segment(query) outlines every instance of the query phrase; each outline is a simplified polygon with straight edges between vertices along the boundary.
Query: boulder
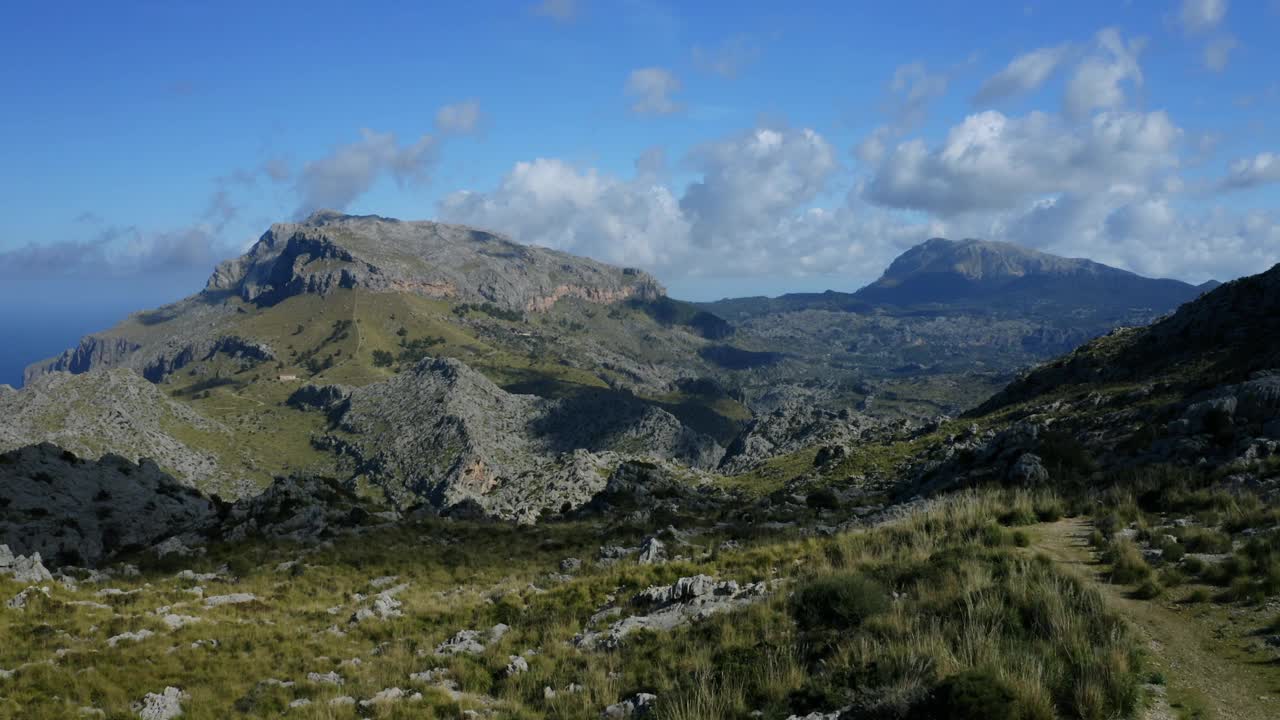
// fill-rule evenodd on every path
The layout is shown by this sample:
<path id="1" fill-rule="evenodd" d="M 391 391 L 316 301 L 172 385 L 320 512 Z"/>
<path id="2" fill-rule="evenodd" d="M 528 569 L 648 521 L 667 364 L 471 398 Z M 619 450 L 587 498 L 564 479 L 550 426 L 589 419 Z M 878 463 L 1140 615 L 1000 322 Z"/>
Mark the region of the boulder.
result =
<path id="1" fill-rule="evenodd" d="M 1009 480 L 1015 484 L 1024 485 L 1040 485 L 1049 482 L 1049 473 L 1044 467 L 1040 457 L 1032 453 L 1024 453 L 1012 465 L 1009 472 Z"/>
<path id="2" fill-rule="evenodd" d="M 601 716 L 607 720 L 616 720 L 624 718 L 643 717 L 650 716 L 655 708 L 657 696 L 647 693 L 639 693 L 630 698 L 606 707 Z"/>
<path id="3" fill-rule="evenodd" d="M 643 541 L 638 558 L 639 564 L 656 564 L 665 561 L 667 556 L 666 550 L 664 545 L 657 537 L 648 537 Z"/>
<path id="4" fill-rule="evenodd" d="M 141 702 L 135 704 L 132 710 L 143 720 L 170 720 L 183 714 L 181 703 L 186 696 L 179 688 L 169 686 L 160 693 L 148 693 Z"/>

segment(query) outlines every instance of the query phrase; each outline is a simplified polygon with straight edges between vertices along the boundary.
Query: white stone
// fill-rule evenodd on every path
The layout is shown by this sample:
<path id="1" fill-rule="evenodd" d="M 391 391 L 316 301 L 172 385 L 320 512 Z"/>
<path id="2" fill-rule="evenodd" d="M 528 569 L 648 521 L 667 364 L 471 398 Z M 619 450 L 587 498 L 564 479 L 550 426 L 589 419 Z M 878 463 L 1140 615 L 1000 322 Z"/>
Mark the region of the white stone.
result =
<path id="1" fill-rule="evenodd" d="M 171 686 L 165 688 L 162 693 L 148 693 L 141 702 L 134 705 L 134 712 L 143 720 L 168 720 L 182 716 L 181 702 L 184 698 L 184 693 L 179 689 Z"/>

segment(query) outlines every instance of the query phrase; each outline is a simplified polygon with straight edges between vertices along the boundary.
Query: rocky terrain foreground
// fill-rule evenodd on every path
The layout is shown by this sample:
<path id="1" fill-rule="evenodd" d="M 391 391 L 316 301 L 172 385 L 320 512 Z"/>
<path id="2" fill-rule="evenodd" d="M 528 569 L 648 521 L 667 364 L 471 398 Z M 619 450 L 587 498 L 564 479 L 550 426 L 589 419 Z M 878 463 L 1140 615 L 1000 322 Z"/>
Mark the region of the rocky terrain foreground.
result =
<path id="1" fill-rule="evenodd" d="M 1004 323 L 1051 323 L 1062 306 L 1009 316 L 1027 294 L 1062 280 L 1100 282 L 1098 316 L 1208 291 L 1149 325 L 1106 332 L 1114 314 L 1083 331 L 1106 333 L 985 393 L 963 414 L 880 413 L 839 404 L 842 391 L 804 377 L 814 358 L 777 358 L 753 319 L 669 300 L 650 277 L 452 226 L 320 213 L 299 224 L 276 225 L 243 257 L 219 267 L 202 294 L 129 320 L 34 369 L 22 391 L 0 388 L 0 685 L 0 717 L 597 718 L 1193 718 L 1226 707 L 1197 676 L 1230 677 L 1231 713 L 1248 718 L 1280 714 L 1280 531 L 1280 267 L 1212 289 L 1160 284 L 1089 263 L 1011 251 L 991 244 L 931 242 L 905 255 L 874 288 L 875 302 L 934 305 L 936 326 L 971 323 L 975 297 Z M 807 308 L 771 312 L 861 317 L 862 310 Z M 882 307 L 873 315 L 915 332 L 923 325 Z M 919 369 L 902 373 L 924 388 L 942 379 Z M 1186 670 L 1200 652 L 1203 674 Z"/>

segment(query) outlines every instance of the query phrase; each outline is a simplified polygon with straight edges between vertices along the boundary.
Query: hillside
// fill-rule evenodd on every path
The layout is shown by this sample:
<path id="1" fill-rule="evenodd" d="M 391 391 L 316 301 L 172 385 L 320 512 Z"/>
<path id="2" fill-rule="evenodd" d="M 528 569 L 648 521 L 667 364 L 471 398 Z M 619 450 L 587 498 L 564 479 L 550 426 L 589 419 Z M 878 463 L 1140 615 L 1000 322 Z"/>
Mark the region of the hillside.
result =
<path id="1" fill-rule="evenodd" d="M 749 398 L 765 392 L 784 377 L 802 378 L 817 390 L 815 399 L 835 408 L 852 404 L 867 413 L 885 416 L 926 417 L 937 413 L 957 414 L 985 400 L 1022 368 L 1066 352 L 1115 328 L 1147 324 L 1207 290 L 1174 280 L 1155 280 L 1086 260 L 1062 258 L 1005 243 L 935 238 L 912 248 L 896 259 L 878 280 L 854 293 L 832 291 L 765 298 L 727 299 L 698 306 L 731 322 L 739 345 L 777 354 L 780 361 L 744 384 Z"/>
<path id="2" fill-rule="evenodd" d="M 751 414 L 716 380 L 718 353 L 733 352 L 724 321 L 672 298 L 646 273 L 534 247 L 466 227 L 319 212 L 301 223 L 274 224 L 247 253 L 216 268 L 202 292 L 169 306 L 134 314 L 112 329 L 86 337 L 77 348 L 29 368 L 27 388 L 1 397 L 13 419 L 0 433 L 0 451 L 50 441 L 93 459 L 109 451 L 134 460 L 148 456 L 186 483 L 233 498 L 250 494 L 282 474 L 317 473 L 375 477 L 373 485 L 405 505 L 426 501 L 445 506 L 478 497 L 507 517 L 534 517 L 545 507 L 515 490 L 539 472 L 618 463 L 617 452 L 712 467 Z M 304 385 L 341 388 L 351 407 L 339 427 L 296 397 Z M 413 453 L 436 456 L 440 472 L 421 474 L 415 458 L 390 460 L 407 452 L 371 447 L 391 438 L 369 427 L 386 422 L 414 436 Z M 488 467 L 481 491 L 468 490 L 463 470 L 478 462 Z M 441 367 L 466 382 L 427 392 L 415 377 L 434 387 Z M 411 424 L 394 414 L 415 396 L 422 404 Z M 572 459 L 575 449 L 607 454 L 593 460 Z M 573 490 L 570 507 L 585 502 L 592 493 Z M 456 431 L 425 432 L 426 426 L 455 427 Z M 492 426 L 503 412 L 511 422 Z M 373 472 L 372 462 L 395 471 Z"/>
<path id="3" fill-rule="evenodd" d="M 1273 604 L 1280 595 L 1280 344 L 1280 266 L 1210 291 L 1149 328 L 1116 331 L 1026 374 L 967 417 L 910 422 L 821 407 L 822 388 L 791 379 L 761 392 L 750 419 L 722 379 L 785 372 L 798 351 L 766 350 L 678 302 L 561 298 L 549 308 L 523 312 L 397 291 L 303 285 L 296 295 L 261 303 L 236 295 L 133 317 L 114 331 L 139 346 L 81 373 L 42 373 L 23 391 L 0 388 L 0 581 L 0 632 L 13 640 L 0 650 L 0 714 L 63 715 L 323 718 L 453 716 L 596 718 L 988 718 L 996 707 L 1019 717 L 1136 717 L 1229 708 L 1241 718 L 1270 717 L 1277 674 Z M 624 388 L 614 360 L 565 364 L 568 355 L 638 331 L 654 367 Z M 233 505 L 198 490 L 193 468 L 252 481 Z M 166 355 L 174 339 L 223 337 L 207 350 Z M 167 358 L 153 383 L 132 370 L 133 356 Z M 201 337 L 190 317 L 226 317 Z M 1205 700 L 1195 692 L 1210 681 L 1228 694 Z"/>

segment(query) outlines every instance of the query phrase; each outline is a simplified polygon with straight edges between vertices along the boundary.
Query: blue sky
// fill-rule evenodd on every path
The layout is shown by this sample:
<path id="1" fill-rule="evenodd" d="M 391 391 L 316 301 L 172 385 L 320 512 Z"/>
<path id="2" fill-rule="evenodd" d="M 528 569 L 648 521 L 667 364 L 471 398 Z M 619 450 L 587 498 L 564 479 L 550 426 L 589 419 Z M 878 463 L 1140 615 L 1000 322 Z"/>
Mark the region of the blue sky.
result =
<path id="1" fill-rule="evenodd" d="M 861 286 L 905 248 L 932 235 L 999 239 L 1196 282 L 1251 273 L 1280 260 L 1280 106 L 1280 2 L 1259 1 L 933 3 L 669 3 L 656 0 L 542 0 L 464 3 L 47 3 L 8 8 L 1 32 L 0 209 L 9 223 L 0 243 L 0 298 L 10 315 L 41 316 L 70 333 L 78 307 L 145 307 L 195 291 L 216 260 L 241 251 L 270 225 L 323 205 L 358 213 L 465 222 L 508 232 L 515 238 L 653 270 L 678 296 L 695 298 Z"/>

